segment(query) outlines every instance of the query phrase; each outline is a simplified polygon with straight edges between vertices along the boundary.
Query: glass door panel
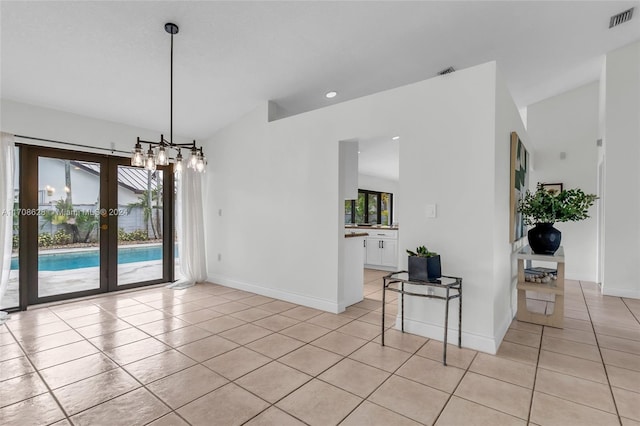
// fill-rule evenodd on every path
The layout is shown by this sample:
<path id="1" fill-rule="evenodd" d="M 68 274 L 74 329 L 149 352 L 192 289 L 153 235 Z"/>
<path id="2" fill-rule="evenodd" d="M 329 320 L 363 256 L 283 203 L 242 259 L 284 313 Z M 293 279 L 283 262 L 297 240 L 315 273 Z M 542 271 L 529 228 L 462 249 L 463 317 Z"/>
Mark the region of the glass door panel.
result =
<path id="1" fill-rule="evenodd" d="M 371 224 L 377 224 L 378 198 L 377 194 L 373 194 L 369 193 L 368 196 L 368 223 Z"/>
<path id="2" fill-rule="evenodd" d="M 391 219 L 390 215 L 391 209 L 391 194 L 387 193 L 381 193 L 381 225 L 391 225 Z"/>
<path id="3" fill-rule="evenodd" d="M 63 294 L 83 292 L 100 289 L 100 234 L 99 218 L 100 214 L 101 166 L 99 162 L 79 161 L 63 158 L 38 156 L 38 167 L 37 204 L 37 244 L 38 248 L 37 271 L 37 298 L 44 298 Z"/>
<path id="4" fill-rule="evenodd" d="M 164 170 L 149 171 L 141 168 L 118 165 L 117 170 L 118 177 L 117 208 L 113 213 L 117 215 L 118 232 L 117 267 L 117 285 L 121 286 L 136 283 L 162 279 L 164 271 L 163 267 L 164 251 L 163 242 L 164 224 L 163 219 L 164 203 L 163 188 Z"/>
<path id="5" fill-rule="evenodd" d="M 366 195 L 363 193 L 359 192 L 358 197 L 355 204 L 355 223 L 358 224 L 365 224 L 365 199 Z"/>

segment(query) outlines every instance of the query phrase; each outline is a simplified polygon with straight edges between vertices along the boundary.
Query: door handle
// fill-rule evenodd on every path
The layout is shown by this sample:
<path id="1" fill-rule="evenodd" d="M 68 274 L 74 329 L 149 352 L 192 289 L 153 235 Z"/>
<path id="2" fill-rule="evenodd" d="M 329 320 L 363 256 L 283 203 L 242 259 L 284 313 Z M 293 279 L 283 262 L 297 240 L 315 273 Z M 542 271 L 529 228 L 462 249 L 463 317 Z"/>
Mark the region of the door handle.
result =
<path id="1" fill-rule="evenodd" d="M 101 230 L 106 230 L 108 229 L 108 225 L 106 224 L 102 224 L 100 227 Z"/>
<path id="2" fill-rule="evenodd" d="M 384 248 L 384 241 L 381 241 L 381 248 Z"/>

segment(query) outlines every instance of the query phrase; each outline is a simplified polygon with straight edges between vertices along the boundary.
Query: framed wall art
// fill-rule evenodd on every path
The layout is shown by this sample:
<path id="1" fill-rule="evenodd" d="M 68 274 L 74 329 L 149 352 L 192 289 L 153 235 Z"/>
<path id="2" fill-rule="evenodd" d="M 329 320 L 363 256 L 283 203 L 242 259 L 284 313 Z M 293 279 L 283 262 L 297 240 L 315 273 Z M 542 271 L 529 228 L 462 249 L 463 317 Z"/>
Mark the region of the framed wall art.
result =
<path id="1" fill-rule="evenodd" d="M 529 155 L 525 147 L 516 132 L 511 132 L 511 152 L 510 197 L 510 242 L 517 241 L 525 236 L 525 227 L 522 214 L 518 212 L 518 202 L 523 199 L 529 186 Z"/>
<path id="2" fill-rule="evenodd" d="M 544 190 L 555 192 L 561 192 L 563 189 L 563 183 L 542 183 L 541 185 Z"/>

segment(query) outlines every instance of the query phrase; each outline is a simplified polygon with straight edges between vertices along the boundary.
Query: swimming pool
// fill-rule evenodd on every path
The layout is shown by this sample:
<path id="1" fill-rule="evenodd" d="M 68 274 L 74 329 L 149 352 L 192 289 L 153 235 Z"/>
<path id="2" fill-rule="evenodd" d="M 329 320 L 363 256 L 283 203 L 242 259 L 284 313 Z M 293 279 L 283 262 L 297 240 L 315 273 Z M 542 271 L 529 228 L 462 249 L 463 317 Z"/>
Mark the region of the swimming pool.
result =
<path id="1" fill-rule="evenodd" d="M 60 271 L 99 266 L 100 262 L 99 254 L 99 250 L 80 251 L 59 253 L 52 253 L 40 254 L 38 257 L 38 267 L 39 271 Z M 118 248 L 118 264 L 122 264 L 146 261 L 162 260 L 162 245 L 153 245 L 151 246 L 145 246 L 123 247 Z M 18 258 L 12 258 L 11 265 L 12 270 L 18 270 Z"/>

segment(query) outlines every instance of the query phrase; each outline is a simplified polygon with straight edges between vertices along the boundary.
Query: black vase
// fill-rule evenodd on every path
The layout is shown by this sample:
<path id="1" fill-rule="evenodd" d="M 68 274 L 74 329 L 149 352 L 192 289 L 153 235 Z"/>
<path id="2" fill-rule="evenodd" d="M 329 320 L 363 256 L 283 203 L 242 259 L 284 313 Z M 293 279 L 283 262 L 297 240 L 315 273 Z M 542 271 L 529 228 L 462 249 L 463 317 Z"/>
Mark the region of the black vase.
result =
<path id="1" fill-rule="evenodd" d="M 535 254 L 543 254 L 552 255 L 556 252 L 560 245 L 561 239 L 561 232 L 553 227 L 553 223 L 537 223 L 532 229 L 528 231 L 528 239 L 530 247 Z"/>
<path id="2" fill-rule="evenodd" d="M 408 268 L 409 280 L 416 281 L 427 281 L 436 279 L 441 277 L 441 262 L 440 255 L 436 255 L 428 258 L 415 256 L 408 256 Z"/>

